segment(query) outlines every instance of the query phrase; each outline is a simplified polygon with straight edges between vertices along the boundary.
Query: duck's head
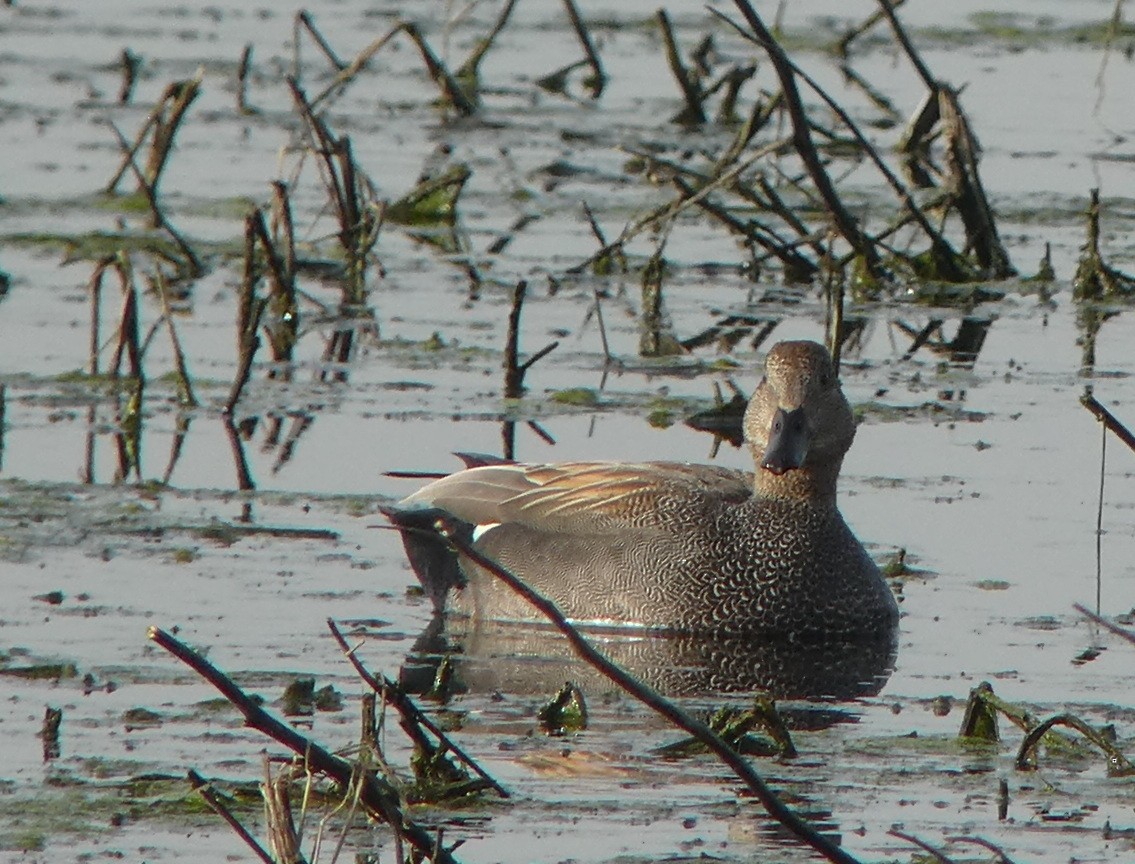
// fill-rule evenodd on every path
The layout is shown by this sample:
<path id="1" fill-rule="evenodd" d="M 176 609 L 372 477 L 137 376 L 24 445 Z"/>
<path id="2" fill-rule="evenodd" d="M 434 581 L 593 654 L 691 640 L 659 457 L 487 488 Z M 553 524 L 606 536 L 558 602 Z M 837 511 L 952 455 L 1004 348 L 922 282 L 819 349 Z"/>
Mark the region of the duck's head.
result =
<path id="1" fill-rule="evenodd" d="M 759 486 L 763 479 L 803 471 L 820 475 L 815 479 L 830 479 L 832 490 L 843 457 L 855 436 L 855 420 L 842 391 L 828 351 L 823 346 L 811 341 L 789 341 L 776 344 L 766 357 L 765 375 L 749 402 L 744 419 L 744 433 L 755 458 Z"/>

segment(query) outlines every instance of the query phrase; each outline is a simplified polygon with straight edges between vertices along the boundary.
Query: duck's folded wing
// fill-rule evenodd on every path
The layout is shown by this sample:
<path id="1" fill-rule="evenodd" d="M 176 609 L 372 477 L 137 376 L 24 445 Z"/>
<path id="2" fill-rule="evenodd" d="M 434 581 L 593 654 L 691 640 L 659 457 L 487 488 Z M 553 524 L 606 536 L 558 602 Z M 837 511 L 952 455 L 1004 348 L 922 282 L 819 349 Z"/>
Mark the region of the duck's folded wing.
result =
<path id="1" fill-rule="evenodd" d="M 520 523 L 550 531 L 583 532 L 619 531 L 632 527 L 674 527 L 684 519 L 697 519 L 711 506 L 739 503 L 752 495 L 752 475 L 726 468 L 671 462 L 623 463 L 593 462 L 495 465 L 462 471 L 433 482 L 402 501 L 400 505 L 438 507 L 471 524 Z"/>

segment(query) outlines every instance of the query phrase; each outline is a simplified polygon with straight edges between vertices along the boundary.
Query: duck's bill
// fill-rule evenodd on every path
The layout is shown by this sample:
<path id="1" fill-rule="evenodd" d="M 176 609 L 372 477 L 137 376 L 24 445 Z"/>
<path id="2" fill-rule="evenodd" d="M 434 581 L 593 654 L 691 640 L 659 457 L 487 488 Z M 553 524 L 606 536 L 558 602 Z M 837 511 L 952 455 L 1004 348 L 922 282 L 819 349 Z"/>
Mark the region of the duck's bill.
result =
<path id="1" fill-rule="evenodd" d="M 761 467 L 777 475 L 783 474 L 790 470 L 802 467 L 807 454 L 810 438 L 810 431 L 802 407 L 789 411 L 778 408 L 772 420 L 767 448 L 761 461 Z"/>

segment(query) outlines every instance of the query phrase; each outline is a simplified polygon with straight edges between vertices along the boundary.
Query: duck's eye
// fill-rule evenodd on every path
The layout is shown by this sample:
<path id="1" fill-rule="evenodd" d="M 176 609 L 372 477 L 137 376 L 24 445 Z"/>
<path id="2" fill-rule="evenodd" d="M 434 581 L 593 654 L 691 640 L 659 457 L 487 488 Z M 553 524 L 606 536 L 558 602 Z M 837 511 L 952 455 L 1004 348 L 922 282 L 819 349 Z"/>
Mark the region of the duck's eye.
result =
<path id="1" fill-rule="evenodd" d="M 827 373 L 822 373 L 819 378 L 819 383 L 822 388 L 826 389 L 831 386 L 832 382 L 832 376 Z"/>

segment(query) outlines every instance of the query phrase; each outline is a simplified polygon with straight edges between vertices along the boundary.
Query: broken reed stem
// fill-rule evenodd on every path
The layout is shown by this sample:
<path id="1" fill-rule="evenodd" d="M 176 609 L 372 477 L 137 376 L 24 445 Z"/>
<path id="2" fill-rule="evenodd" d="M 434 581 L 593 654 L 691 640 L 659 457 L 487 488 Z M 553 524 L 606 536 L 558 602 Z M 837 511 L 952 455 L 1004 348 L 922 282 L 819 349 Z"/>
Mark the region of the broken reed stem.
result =
<path id="1" fill-rule="evenodd" d="M 181 235 L 164 216 L 158 203 L 153 182 L 148 181 L 137 164 L 125 138 L 114 123 L 109 123 L 124 153 L 127 164 L 134 174 L 150 208 L 154 225 L 168 233 L 181 252 L 188 266 L 188 274 L 192 279 L 203 275 L 204 268 L 199 258 Z"/>
<path id="2" fill-rule="evenodd" d="M 784 804 L 746 760 L 706 725 L 664 698 L 659 692 L 639 681 L 592 646 L 564 616 L 554 604 L 499 564 L 462 539 L 459 532 L 445 519 L 439 519 L 435 527 L 459 553 L 491 573 L 539 611 L 562 633 L 579 656 L 626 692 L 702 743 L 736 774 L 759 800 L 769 814 L 803 843 L 830 861 L 840 864 L 859 864 L 857 859 L 818 832 Z"/>
<path id="3" fill-rule="evenodd" d="M 851 43 L 885 18 L 884 14 L 880 9 L 872 13 L 860 24 L 845 34 L 836 45 L 839 56 L 846 56 L 849 52 Z M 901 6 L 907 0 L 894 0 L 893 9 Z"/>
<path id="4" fill-rule="evenodd" d="M 924 851 L 940 864 L 956 864 L 953 860 L 937 849 L 928 843 L 912 835 L 896 829 L 892 829 L 887 832 L 889 835 L 905 841 L 915 846 Z"/>
<path id="5" fill-rule="evenodd" d="M 480 62 L 490 49 L 499 34 L 503 29 L 511 15 L 516 4 L 516 0 L 507 0 L 500 12 L 491 30 L 477 45 L 456 73 L 456 78 L 467 82 L 470 86 L 474 86 Z"/>
<path id="6" fill-rule="evenodd" d="M 356 648 L 350 647 L 333 619 L 327 618 L 327 624 L 336 642 L 363 681 L 377 694 L 381 696 L 385 705 L 389 705 L 399 712 L 405 723 L 423 727 L 436 737 L 440 746 L 453 753 L 459 760 L 480 777 L 503 798 L 509 798 L 510 794 L 455 743 L 425 714 L 420 710 L 398 684 L 385 676 L 379 677 L 372 674 L 356 656 Z M 373 740 L 373 707 L 371 708 L 369 726 Z M 368 736 L 368 723 L 364 722 L 364 741 Z"/>
<path id="7" fill-rule="evenodd" d="M 376 242 L 382 225 L 382 213 L 376 216 L 366 199 L 373 198 L 373 184 L 354 162 L 349 136 L 336 137 L 315 110 L 294 78 L 288 77 L 287 82 L 318 156 L 322 178 L 330 193 L 339 225 L 338 239 L 346 257 L 346 277 L 344 303 L 351 305 L 361 305 L 365 300 L 365 272 L 367 255 Z"/>
<path id="8" fill-rule="evenodd" d="M 255 113 L 254 109 L 249 106 L 247 100 L 247 86 L 251 63 L 253 48 L 252 43 L 246 43 L 242 51 L 237 73 L 236 104 L 238 114 L 245 115 Z"/>
<path id="9" fill-rule="evenodd" d="M 1014 864 L 1011 860 L 1001 848 L 995 844 L 981 837 L 971 836 L 949 836 L 944 839 L 951 843 L 967 843 L 977 845 L 995 854 L 998 857 L 994 864 Z"/>
<path id="10" fill-rule="evenodd" d="M 620 250 L 632 239 L 644 231 L 674 218 L 694 206 L 700 206 L 700 202 L 714 191 L 730 183 L 755 163 L 780 150 L 791 143 L 791 139 L 780 139 L 757 150 L 744 160 L 703 185 L 689 197 L 682 196 L 667 204 L 662 205 L 634 222 L 625 226 L 619 237 L 609 243 L 605 243 L 600 249 L 584 260 L 568 268 L 565 273 L 575 275 L 581 273 L 596 262 Z"/>
<path id="11" fill-rule="evenodd" d="M 125 148 L 127 152 L 118 169 L 104 190 L 108 194 L 113 194 L 141 146 L 147 133 L 153 130 L 144 176 L 148 185 L 156 188 L 171 151 L 174 138 L 187 109 L 198 95 L 205 71 L 201 67 L 193 78 L 169 84 L 149 115 L 133 144 Z"/>
<path id="12" fill-rule="evenodd" d="M 199 404 L 193 390 L 184 353 L 179 340 L 173 318 L 168 298 L 168 291 L 164 275 L 159 268 L 154 273 L 154 286 L 159 298 L 163 317 L 166 323 L 174 355 L 180 404 L 185 407 L 195 407 Z"/>
<path id="13" fill-rule="evenodd" d="M 1058 725 L 1074 729 L 1098 747 L 1107 756 L 1108 774 L 1113 777 L 1130 776 L 1135 773 L 1135 767 L 1118 748 L 1097 730 L 1075 715 L 1064 713 L 1051 717 L 1040 723 L 1028 732 L 1021 744 L 1015 762 L 1015 767 L 1019 770 L 1037 770 L 1037 760 L 1033 752 L 1045 734 L 1053 727 Z"/>
<path id="14" fill-rule="evenodd" d="M 298 331 L 298 310 L 293 272 L 277 252 L 275 242 L 269 233 L 261 211 L 258 207 L 250 215 L 255 237 L 263 251 L 267 264 L 270 286 L 269 295 L 266 301 L 272 312 L 267 331 L 274 361 L 280 363 L 291 362 Z"/>
<path id="15" fill-rule="evenodd" d="M 273 859 L 282 864 L 307 864 L 300 850 L 299 838 L 292 812 L 289 790 L 290 782 L 289 772 L 283 770 L 272 776 L 270 762 L 266 754 L 263 758 L 264 780 L 260 785 L 261 792 L 264 803 L 266 830 Z"/>
<path id="16" fill-rule="evenodd" d="M 899 20 L 894 10 L 903 0 L 892 4 L 891 0 L 877 0 L 882 14 L 887 19 L 900 46 L 912 64 L 928 90 L 936 93 L 940 86 L 920 56 Z"/>
<path id="17" fill-rule="evenodd" d="M 238 296 L 237 325 L 238 368 L 228 398 L 222 411 L 226 416 L 231 415 L 250 376 L 253 358 L 261 343 L 257 334 L 262 315 L 268 301 L 257 296 L 256 287 L 259 277 L 255 261 L 256 228 L 254 215 L 250 214 L 245 221 L 244 270 L 240 292 Z"/>
<path id="18" fill-rule="evenodd" d="M 328 85 L 316 96 L 309 100 L 312 106 L 317 107 L 332 94 L 344 87 L 349 83 L 364 69 L 371 58 L 375 55 L 396 35 L 405 29 L 403 24 L 399 23 L 384 35 L 375 40 L 358 53 L 349 65 L 343 65 L 337 66 L 340 70 L 332 82 Z M 298 71 L 293 71 L 292 77 L 299 81 Z"/>
<path id="19" fill-rule="evenodd" d="M 735 0 L 735 4 L 752 30 L 752 34 L 745 34 L 764 49 L 774 67 L 781 85 L 793 132 L 792 139 L 796 150 L 825 206 L 843 237 L 861 258 L 868 272 L 875 279 L 883 278 L 883 268 L 874 244 L 862 230 L 853 215 L 844 207 L 826 170 L 812 139 L 810 125 L 796 83 L 796 69 L 783 50 L 765 26 L 761 18 L 748 0 Z"/>
<path id="20" fill-rule="evenodd" d="M 187 778 L 191 786 L 214 812 L 222 818 L 264 864 L 278 864 L 273 858 L 247 830 L 213 791 L 208 783 L 196 770 L 190 769 L 187 773 Z"/>
<path id="21" fill-rule="evenodd" d="M 1135 451 L 1135 437 L 1130 430 L 1107 409 L 1090 393 L 1085 393 L 1080 400 L 1081 404 L 1088 410 L 1110 431 L 1114 434 L 1130 449 Z"/>
<path id="22" fill-rule="evenodd" d="M 897 196 L 904 207 L 926 235 L 931 242 L 932 251 L 945 269 L 950 261 L 955 261 L 957 257 L 956 253 L 940 231 L 936 229 L 923 212 L 907 188 L 892 171 L 844 109 L 809 75 L 793 63 L 775 42 L 768 43 L 759 33 L 755 40 L 752 35 L 739 30 L 742 35 L 759 44 L 768 51 L 770 43 L 784 66 L 785 73 L 798 75 L 824 102 L 837 116 L 860 145 L 864 152 L 880 172 Z M 830 209 L 828 197 L 824 192 L 824 188 L 834 197 L 835 191 L 820 164 L 821 176 L 828 181 L 825 187 L 816 184 L 825 205 Z M 747 0 L 734 0 L 749 21 L 748 10 L 759 25 L 760 19 Z M 836 225 L 857 253 L 860 248 L 846 234 L 842 223 L 838 219 Z M 796 96 L 796 106 L 799 110 L 801 119 L 806 122 L 797 91 Z M 805 128 L 800 140 L 811 143 L 810 135 Z M 817 175 L 813 174 L 812 166 L 804 161 L 815 184 Z M 711 10 L 720 17 L 736 28 L 736 25 L 716 11 Z M 795 130 L 795 116 L 789 103 L 790 116 L 793 120 Z M 873 254 L 877 256 L 873 244 L 869 244 Z M 773 60 L 780 76 L 782 70 Z M 850 219 L 850 214 L 843 211 Z M 833 218 L 838 214 L 832 212 Z M 865 239 L 867 235 L 859 235 Z M 770 52 L 770 59 L 774 56 Z"/>
<path id="23" fill-rule="evenodd" d="M 309 12 L 305 10 L 298 13 L 295 20 L 294 31 L 295 57 L 293 72 L 293 77 L 299 78 L 298 56 L 301 29 L 306 30 L 325 57 L 339 72 L 345 68 L 343 61 L 339 59 L 334 50 L 315 25 Z"/>
<path id="24" fill-rule="evenodd" d="M 371 771 L 357 771 L 357 766 L 327 750 L 314 741 L 301 735 L 288 725 L 270 715 L 214 666 L 182 642 L 159 628 L 151 626 L 148 631 L 148 639 L 173 655 L 219 691 L 244 717 L 246 725 L 266 735 L 301 758 L 312 771 L 329 777 L 345 789 L 352 789 L 352 783 L 358 783 L 361 802 L 371 814 L 383 820 L 399 835 L 407 839 L 418 853 L 431 857 L 435 864 L 457 864 L 446 849 L 435 849 L 433 836 L 403 813 L 397 791 Z"/>
<path id="25" fill-rule="evenodd" d="M 433 52 L 416 25 L 411 22 L 406 22 L 401 27 L 418 48 L 431 78 L 440 89 L 444 102 L 450 105 L 462 116 L 471 116 L 476 113 L 477 107 L 463 91 L 459 83 Z"/>
<path id="26" fill-rule="evenodd" d="M 519 399 L 523 393 L 523 380 L 524 374 L 519 363 L 519 328 L 522 308 L 527 288 L 527 280 L 519 280 L 514 288 L 512 295 L 512 301 L 508 318 L 504 363 L 505 374 L 503 394 L 505 399 Z"/>
<path id="27" fill-rule="evenodd" d="M 122 78 L 118 99 L 118 105 L 126 105 L 131 99 L 142 59 L 127 48 L 124 48 L 120 55 Z"/>
<path id="28" fill-rule="evenodd" d="M 88 358 L 88 374 L 96 377 L 99 373 L 99 354 L 101 334 L 101 305 L 102 283 L 107 269 L 115 265 L 118 260 L 117 253 L 102 258 L 97 262 L 88 285 L 91 307 Z"/>
<path id="29" fill-rule="evenodd" d="M 691 125 L 702 124 L 706 121 L 703 105 L 705 95 L 695 77 L 685 68 L 669 17 L 665 9 L 660 8 L 655 15 L 662 33 L 668 65 L 678 84 L 683 96 L 685 107 L 674 119 L 678 122 Z"/>
<path id="30" fill-rule="evenodd" d="M 586 60 L 592 71 L 591 79 L 584 82 L 593 99 L 597 99 L 602 93 L 605 88 L 607 78 L 592 40 L 574 0 L 563 0 L 571 24 L 584 51 Z"/>

